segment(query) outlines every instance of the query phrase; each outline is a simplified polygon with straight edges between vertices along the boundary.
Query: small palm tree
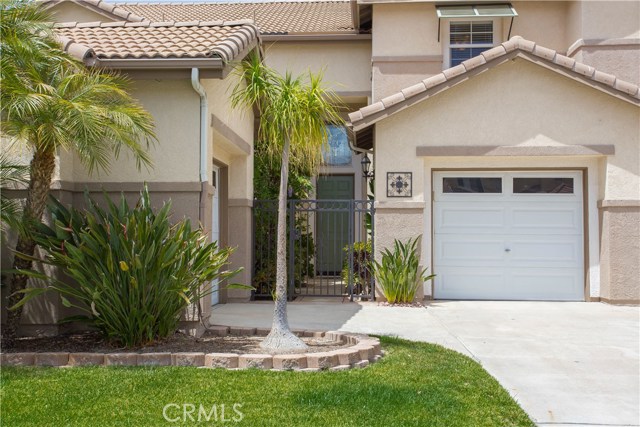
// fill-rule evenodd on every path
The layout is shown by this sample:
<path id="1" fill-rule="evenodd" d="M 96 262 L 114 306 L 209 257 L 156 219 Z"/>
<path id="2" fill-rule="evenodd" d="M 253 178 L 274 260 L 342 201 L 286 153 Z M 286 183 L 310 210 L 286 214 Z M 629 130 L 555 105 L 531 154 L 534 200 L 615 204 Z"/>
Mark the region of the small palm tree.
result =
<path id="1" fill-rule="evenodd" d="M 61 149 L 74 152 L 92 173 L 95 169 L 107 170 L 113 157 L 117 158 L 123 148 L 133 153 L 139 167 L 151 164 L 145 150 L 155 139 L 152 117 L 126 92 L 127 80 L 120 76 L 99 71 L 91 71 L 58 49 L 48 24 L 52 19 L 35 2 L 13 1 L 0 5 L 1 96 L 2 137 L 15 143 L 27 145 L 33 154 L 29 167 L 30 179 L 24 208 L 22 212 L 22 224 L 26 232 L 18 238 L 15 257 L 14 270 L 31 269 L 30 257 L 34 255 L 35 245 L 28 232 L 32 224 L 41 221 L 54 173 L 57 151 Z M 27 275 L 15 274 L 10 281 L 8 306 L 12 307 L 19 302 L 27 281 Z M 3 337 L 9 345 L 15 337 L 22 309 L 9 310 Z"/>
<path id="2" fill-rule="evenodd" d="M 25 186 L 28 182 L 28 166 L 15 163 L 3 152 L 0 156 L 0 188 L 5 189 L 14 186 Z M 19 200 L 8 197 L 5 192 L 0 192 L 0 231 L 5 232 L 5 227 L 9 227 L 19 231 L 22 224 L 21 217 L 21 212 L 22 208 Z"/>
<path id="3" fill-rule="evenodd" d="M 290 331 L 287 316 L 286 222 L 288 178 L 289 164 L 303 165 L 310 170 L 316 170 L 321 161 L 321 148 L 327 141 L 328 136 L 326 128 L 327 123 L 340 123 L 341 119 L 337 110 L 337 99 L 333 93 L 323 88 L 321 74 L 309 74 L 308 78 L 300 77 L 295 78 L 289 73 L 282 76 L 263 64 L 258 54 L 251 54 L 236 70 L 240 78 L 232 93 L 232 103 L 233 107 L 255 108 L 259 116 L 259 130 L 258 135 L 266 155 L 282 157 L 278 205 L 275 306 L 272 329 L 261 345 L 265 349 L 273 351 L 306 349 L 306 345 Z"/>

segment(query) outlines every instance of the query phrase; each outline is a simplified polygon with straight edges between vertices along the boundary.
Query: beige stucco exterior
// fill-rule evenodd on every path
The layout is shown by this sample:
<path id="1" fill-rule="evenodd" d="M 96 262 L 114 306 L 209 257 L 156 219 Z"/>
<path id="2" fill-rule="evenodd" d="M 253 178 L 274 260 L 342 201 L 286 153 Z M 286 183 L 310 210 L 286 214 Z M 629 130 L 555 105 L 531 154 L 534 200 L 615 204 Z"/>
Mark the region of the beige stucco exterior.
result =
<path id="1" fill-rule="evenodd" d="M 153 168 L 149 169 L 143 168 L 139 171 L 136 167 L 134 159 L 124 151 L 118 160 L 113 162 L 109 172 L 105 172 L 90 174 L 80 163 L 79 159 L 74 159 L 73 168 L 73 182 L 121 182 L 144 181 L 167 182 L 199 182 L 199 158 L 199 97 L 193 89 L 189 80 L 150 80 L 134 80 L 131 85 L 131 95 L 140 101 L 144 108 L 153 115 L 158 142 L 148 151 L 153 163 Z M 61 168 L 68 168 L 68 164 L 62 163 Z M 197 149 L 184 149 L 193 146 Z"/>
<path id="2" fill-rule="evenodd" d="M 371 92 L 371 39 L 348 41 L 341 40 L 329 41 L 290 42 L 286 41 L 267 42 L 264 44 L 265 60 L 268 65 L 283 74 L 288 71 L 295 75 L 300 75 L 310 71 L 314 73 L 322 72 L 325 85 L 340 95 L 344 102 L 349 103 L 366 101 Z"/>
<path id="3" fill-rule="evenodd" d="M 584 171 L 588 186 L 586 190 L 587 246 L 586 278 L 587 298 L 605 298 L 618 301 L 640 300 L 640 290 L 637 281 L 627 280 L 635 267 L 627 267 L 631 259 L 640 259 L 637 243 L 627 237 L 635 232 L 632 226 L 626 233 L 620 230 L 624 223 L 638 217 L 640 194 L 640 135 L 638 128 L 640 113 L 638 107 L 522 59 L 517 59 L 497 66 L 467 81 L 376 123 L 375 166 L 377 175 L 376 190 L 378 210 L 376 214 L 376 250 L 386 247 L 405 227 L 398 228 L 394 223 L 404 223 L 398 215 L 413 223 L 422 209 L 422 227 L 412 227 L 413 234 L 423 233 L 422 262 L 430 266 L 431 254 L 431 174 L 434 169 L 545 169 L 552 168 Z M 592 145 L 609 144 L 615 145 L 615 155 L 547 156 L 452 156 L 420 157 L 416 155 L 417 148 L 427 146 L 509 146 L 524 147 L 528 146 Z M 409 199 L 386 198 L 385 178 L 388 171 L 413 173 L 413 197 Z M 622 209 L 605 209 L 603 215 L 598 208 L 598 202 L 605 203 L 610 200 L 625 201 L 630 205 Z M 600 249 L 600 237 L 608 239 Z M 424 291 L 430 295 L 430 285 Z"/>
<path id="4" fill-rule="evenodd" d="M 601 222 L 601 271 L 602 283 L 600 296 L 603 301 L 615 303 L 638 303 L 639 299 L 640 279 L 640 200 L 633 201 L 608 201 L 600 204 Z"/>
<path id="5" fill-rule="evenodd" d="M 57 22 L 92 22 L 99 21 L 110 22 L 115 20 L 108 17 L 106 13 L 99 13 L 88 8 L 79 5 L 71 1 L 63 1 L 50 8 L 50 11 Z"/>
<path id="6" fill-rule="evenodd" d="M 568 54 L 577 60 L 631 82 L 640 83 L 640 3 L 631 1 L 516 1 L 511 3 L 519 15 L 514 18 L 510 36 L 511 18 L 482 18 L 482 20 L 493 20 L 495 29 L 494 45 L 504 42 L 511 36 L 518 35 L 563 54 Z M 441 19 L 439 31 L 435 2 L 373 2 L 372 59 L 373 101 L 381 99 L 447 68 L 448 26 L 452 19 Z"/>
<path id="7" fill-rule="evenodd" d="M 208 144 L 207 182 L 204 187 L 200 182 L 200 99 L 188 79 L 155 79 L 147 73 L 132 80 L 130 92 L 154 118 L 157 141 L 149 151 L 153 164 L 150 168 L 137 169 L 133 158 L 123 150 L 119 159 L 112 162 L 109 171 L 90 174 L 77 157 L 61 150 L 53 187 L 57 198 L 66 203 L 79 207 L 84 205 L 84 190 L 88 188 L 99 201 L 103 190 L 116 199 L 122 191 L 133 204 L 137 198 L 144 182 L 148 182 L 154 204 L 159 207 L 163 202 L 171 200 L 174 219 L 189 218 L 197 224 L 199 220 L 207 233 L 211 230 L 212 216 L 212 167 L 214 163 L 224 169 L 226 189 L 216 189 L 223 193 L 221 215 L 228 219 L 228 225 L 221 232 L 221 244 L 237 248 L 231 259 L 233 268 L 244 268 L 243 272 L 234 278 L 234 282 L 251 284 L 251 209 L 253 169 L 253 111 L 240 112 L 232 109 L 228 95 L 231 87 L 238 80 L 232 75 L 223 80 L 217 79 L 201 80 L 207 94 L 209 119 L 207 125 Z M 24 312 L 22 332 L 28 334 L 54 334 L 61 331 L 56 322 L 68 314 L 53 295 L 29 302 Z M 205 319 L 209 316 L 211 307 L 209 296 L 201 302 Z M 235 292 L 238 298 L 247 300 L 250 295 L 247 291 L 229 291 L 231 298 Z M 195 329 L 199 323 L 192 315 L 185 327 Z M 8 266 L 10 259 L 3 256 L 3 264 Z M 229 204 L 230 197 L 236 201 Z M 243 201 L 239 207 L 237 200 Z"/>
<path id="8" fill-rule="evenodd" d="M 555 168 L 581 171 L 585 179 L 585 286 L 587 299 L 624 303 L 640 301 L 640 117 L 637 107 L 520 58 L 490 69 L 431 98 L 387 118 L 375 125 L 376 215 L 376 251 L 391 245 L 395 238 L 404 240 L 422 233 L 421 259 L 424 266 L 431 266 L 431 197 L 433 171 L 445 169 L 510 170 Z M 231 266 L 245 268 L 233 281 L 250 284 L 252 271 L 253 143 L 255 130 L 253 112 L 232 109 L 229 97 L 237 78 L 231 74 L 222 79 L 201 79 L 207 95 L 206 183 L 200 184 L 200 100 L 185 72 L 181 77 L 148 70 L 132 74 L 132 93 L 155 118 L 158 141 L 149 151 L 154 167 L 137 171 L 134 161 L 124 151 L 108 172 L 89 174 L 79 160 L 69 153 L 60 152 L 54 179 L 55 196 L 67 203 L 81 207 L 86 186 L 98 196 L 103 189 L 115 196 L 122 191 L 133 201 L 144 183 L 148 181 L 155 203 L 172 199 L 175 217 L 201 220 L 205 230 L 211 230 L 213 193 L 217 191 L 220 198 L 221 245 L 236 247 Z M 324 72 L 324 79 L 351 112 L 445 70 L 449 19 L 438 22 L 434 1 L 370 1 L 373 20 L 371 34 L 336 37 L 317 35 L 267 37 L 262 43 L 266 63 L 282 73 Z M 518 35 L 624 80 L 640 84 L 640 3 L 636 1 L 513 1 L 517 13 L 510 36 Z M 25 311 L 25 331 L 54 333 L 65 310 L 53 296 L 30 302 Z M 63 2 L 51 8 L 57 21 L 113 21 L 111 17 L 71 2 Z M 572 155 L 524 155 L 517 147 L 584 146 L 614 146 L 614 154 L 593 153 Z M 449 147 L 508 146 L 507 155 L 417 155 L 417 147 Z M 413 196 L 409 199 L 386 198 L 385 181 L 387 171 L 405 171 L 413 173 Z M 348 173 L 360 178 L 359 156 L 354 156 L 352 166 L 322 168 L 320 174 Z M 511 18 L 495 18 L 496 45 L 508 40 Z M 246 301 L 250 294 L 247 290 L 221 290 L 221 301 Z M 221 186 L 215 190 L 212 185 L 213 166 L 220 168 Z M 365 189 L 357 184 L 355 198 L 364 198 Z M 206 317 L 210 312 L 208 301 L 203 301 Z M 3 267 L 8 263 L 7 251 L 3 251 Z M 431 286 L 426 286 L 423 293 L 430 298 Z M 16 154 L 28 159 L 29 153 L 21 152 Z"/>

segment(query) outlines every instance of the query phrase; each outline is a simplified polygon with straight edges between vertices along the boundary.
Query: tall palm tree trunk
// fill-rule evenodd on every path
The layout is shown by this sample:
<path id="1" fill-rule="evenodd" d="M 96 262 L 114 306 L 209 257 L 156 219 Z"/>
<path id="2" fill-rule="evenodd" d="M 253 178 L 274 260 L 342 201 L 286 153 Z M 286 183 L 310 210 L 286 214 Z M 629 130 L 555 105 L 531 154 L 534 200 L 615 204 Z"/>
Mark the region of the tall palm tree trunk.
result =
<path id="1" fill-rule="evenodd" d="M 55 167 L 55 151 L 46 149 L 35 151 L 30 166 L 30 181 L 22 220 L 24 224 L 34 223 L 40 221 L 44 212 Z M 8 310 L 7 319 L 3 333 L 3 339 L 5 346 L 11 346 L 17 337 L 17 330 L 19 326 L 23 309 L 22 306 L 14 310 Z M 22 274 L 14 274 L 10 282 L 8 303 L 6 307 L 12 307 L 21 300 L 22 294 L 16 293 L 26 288 L 27 276 Z M 30 256 L 34 255 L 35 243 L 28 234 L 20 234 L 16 246 L 16 252 Z M 32 268 L 32 262 L 16 256 L 13 263 L 13 270 Z"/>
<path id="2" fill-rule="evenodd" d="M 272 328 L 269 334 L 261 343 L 261 347 L 270 350 L 303 350 L 307 348 L 306 344 L 299 338 L 291 332 L 288 321 L 287 314 L 287 266 L 286 255 L 287 249 L 286 245 L 287 225 L 287 204 L 288 182 L 289 153 L 290 143 L 289 137 L 285 136 L 284 146 L 282 154 L 281 175 L 278 204 L 277 237 L 276 280 L 276 300 L 274 306 L 274 312 Z"/>

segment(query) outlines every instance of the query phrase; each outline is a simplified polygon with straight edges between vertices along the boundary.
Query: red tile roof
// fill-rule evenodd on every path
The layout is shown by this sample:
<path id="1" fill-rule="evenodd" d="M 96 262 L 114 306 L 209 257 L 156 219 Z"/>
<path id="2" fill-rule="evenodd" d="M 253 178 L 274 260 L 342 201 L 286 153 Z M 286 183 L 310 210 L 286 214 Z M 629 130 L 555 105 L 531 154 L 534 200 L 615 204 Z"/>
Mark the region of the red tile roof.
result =
<path id="1" fill-rule="evenodd" d="M 81 60 L 90 57 L 102 59 L 207 58 L 219 58 L 226 62 L 233 60 L 238 54 L 255 45 L 258 40 L 258 30 L 250 20 L 225 22 L 221 21 L 210 22 L 117 22 L 63 23 L 54 25 L 54 30 L 60 39 L 64 49 Z"/>
<path id="2" fill-rule="evenodd" d="M 323 1 L 303 1 L 247 2 L 223 3 L 218 2 L 200 3 L 120 3 L 117 8 L 152 21 L 190 21 L 194 20 L 205 21 L 252 19 L 259 28 L 262 34 L 290 34 L 327 33 L 332 34 L 355 33 L 352 11 L 352 2 L 343 0 Z"/>

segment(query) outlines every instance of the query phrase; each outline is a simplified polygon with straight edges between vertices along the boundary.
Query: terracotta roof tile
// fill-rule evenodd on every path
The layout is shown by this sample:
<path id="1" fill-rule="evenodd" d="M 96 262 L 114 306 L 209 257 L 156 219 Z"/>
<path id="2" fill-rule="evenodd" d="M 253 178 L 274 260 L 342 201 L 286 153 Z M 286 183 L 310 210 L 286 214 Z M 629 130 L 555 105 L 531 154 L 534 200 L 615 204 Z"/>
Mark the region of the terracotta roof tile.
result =
<path id="1" fill-rule="evenodd" d="M 386 108 L 396 104 L 405 100 L 405 95 L 401 92 L 394 94 L 385 98 L 381 100 L 385 107 Z"/>
<path id="2" fill-rule="evenodd" d="M 504 46 L 500 45 L 493 48 L 487 50 L 481 53 L 481 54 L 485 59 L 488 62 L 500 56 L 502 56 L 507 53 L 507 52 Z"/>
<path id="3" fill-rule="evenodd" d="M 556 51 L 539 45 L 536 45 L 532 53 L 537 56 L 550 61 L 553 61 L 555 56 L 556 56 Z"/>
<path id="4" fill-rule="evenodd" d="M 613 75 L 599 71 L 596 71 L 593 76 L 594 80 L 600 82 L 609 86 L 613 86 L 614 82 L 615 84 L 616 77 Z"/>
<path id="5" fill-rule="evenodd" d="M 424 83 L 420 82 L 420 83 L 410 86 L 402 90 L 400 93 L 402 93 L 404 98 L 406 99 L 411 98 L 411 97 L 423 92 L 426 91 L 426 87 Z"/>
<path id="6" fill-rule="evenodd" d="M 577 73 L 581 74 L 587 77 L 592 77 L 595 72 L 594 68 L 585 64 L 577 62 L 575 62 L 573 67 L 572 70 Z"/>
<path id="7" fill-rule="evenodd" d="M 351 2 L 347 0 L 334 0 L 332 1 L 291 1 L 238 3 L 126 3 L 118 4 L 118 8 L 151 21 L 175 21 L 179 22 L 196 20 L 201 21 L 231 20 L 252 19 L 259 28 L 262 34 L 297 34 L 320 33 L 355 33 L 353 21 Z"/>
<path id="8" fill-rule="evenodd" d="M 462 64 L 467 71 L 471 70 L 480 66 L 486 63 L 486 62 L 485 58 L 481 55 L 477 56 L 462 62 Z"/>
<path id="9" fill-rule="evenodd" d="M 573 69 L 573 67 L 576 61 L 572 58 L 560 54 L 556 54 L 555 58 L 554 58 L 553 62 L 563 67 Z"/>
<path id="10" fill-rule="evenodd" d="M 640 86 L 621 80 L 612 75 L 595 70 L 593 67 L 577 62 L 571 58 L 557 54 L 554 50 L 539 46 L 533 42 L 517 36 L 506 42 L 460 64 L 428 78 L 416 85 L 411 86 L 387 97 L 380 101 L 349 114 L 350 125 L 357 131 L 367 127 L 374 123 L 399 111 L 418 101 L 429 98 L 435 92 L 431 90 L 443 85 L 453 86 L 450 81 L 464 75 L 474 69 L 481 67 L 491 67 L 492 61 L 503 57 L 520 57 L 531 60 L 541 60 L 562 68 L 570 73 L 563 75 L 574 75 L 576 80 L 588 83 L 590 79 L 594 84 L 590 85 L 634 104 L 640 106 Z"/>
<path id="11" fill-rule="evenodd" d="M 433 87 L 442 83 L 446 82 L 446 77 L 441 73 L 435 75 L 423 80 L 424 86 L 425 84 L 426 89 L 429 89 Z"/>
<path id="12" fill-rule="evenodd" d="M 86 23 L 73 25 L 69 23 L 55 24 L 54 29 L 66 51 L 83 60 L 89 55 L 101 59 L 140 59 L 169 58 L 220 58 L 226 61 L 233 60 L 237 54 L 257 42 L 258 31 L 251 21 L 243 21 L 206 23 L 194 21 L 190 22 L 170 22 L 156 23 L 148 22 Z"/>

